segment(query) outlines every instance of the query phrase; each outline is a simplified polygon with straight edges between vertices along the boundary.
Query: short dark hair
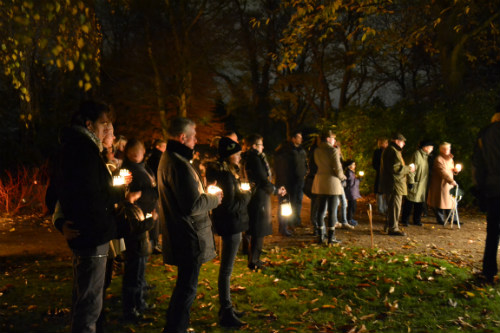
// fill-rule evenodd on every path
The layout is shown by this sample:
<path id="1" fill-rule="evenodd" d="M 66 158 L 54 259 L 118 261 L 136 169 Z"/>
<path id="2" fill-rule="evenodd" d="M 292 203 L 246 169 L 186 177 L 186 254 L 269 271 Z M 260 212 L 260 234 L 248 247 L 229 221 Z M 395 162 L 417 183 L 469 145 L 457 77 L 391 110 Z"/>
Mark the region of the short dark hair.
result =
<path id="1" fill-rule="evenodd" d="M 290 137 L 290 138 L 294 138 L 295 137 L 299 134 L 303 135 L 302 134 L 302 131 L 297 129 L 293 131 L 292 130 Z"/>
<path id="2" fill-rule="evenodd" d="M 187 134 L 187 128 L 190 126 L 196 126 L 195 122 L 187 118 L 183 117 L 176 117 L 172 119 L 171 118 L 170 123 L 167 132 L 172 137 L 176 137 L 182 134 Z"/>
<path id="3" fill-rule="evenodd" d="M 143 147 L 141 148 L 145 148 L 145 147 L 142 141 L 138 139 L 134 138 L 133 138 L 129 140 L 128 139 L 126 146 L 125 144 L 124 152 L 125 154 L 130 150 L 139 146 Z"/>
<path id="4" fill-rule="evenodd" d="M 245 143 L 249 146 L 251 147 L 253 145 L 257 143 L 257 141 L 262 140 L 263 140 L 263 138 L 260 134 L 254 133 L 255 134 L 251 134 L 245 139 Z"/>
<path id="5" fill-rule="evenodd" d="M 71 125 L 77 125 L 85 127 L 87 121 L 95 122 L 102 114 L 107 113 L 109 114 L 111 111 L 110 107 L 104 103 L 91 100 L 88 100 L 81 103 L 78 111 L 72 115 Z"/>
<path id="6" fill-rule="evenodd" d="M 166 143 L 166 141 L 162 139 L 156 139 L 153 143 L 153 147 L 156 147 L 162 144 Z"/>

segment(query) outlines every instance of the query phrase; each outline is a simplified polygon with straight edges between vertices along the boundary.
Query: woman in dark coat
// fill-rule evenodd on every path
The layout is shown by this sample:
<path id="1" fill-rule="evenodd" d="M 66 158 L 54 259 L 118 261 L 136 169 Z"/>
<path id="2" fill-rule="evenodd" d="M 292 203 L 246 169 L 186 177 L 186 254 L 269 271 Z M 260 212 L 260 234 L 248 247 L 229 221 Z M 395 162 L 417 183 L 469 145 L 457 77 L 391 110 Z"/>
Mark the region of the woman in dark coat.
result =
<path id="1" fill-rule="evenodd" d="M 251 237 L 250 249 L 248 258 L 249 262 L 248 267 L 253 270 L 260 268 L 263 264 L 260 260 L 260 255 L 262 250 L 264 237 L 272 234 L 271 213 L 271 194 L 278 194 L 282 196 L 286 194 L 285 187 L 276 188 L 270 181 L 271 175 L 270 168 L 264 153 L 263 137 L 257 134 L 253 134 L 246 139 L 247 143 L 250 148 L 246 155 L 245 169 L 249 181 L 252 185 L 252 197 L 248 206 L 248 211 L 250 220 L 249 227 L 249 233 Z"/>
<path id="2" fill-rule="evenodd" d="M 251 196 L 249 191 L 244 191 L 240 189 L 239 173 L 239 164 L 241 157 L 241 146 L 236 142 L 227 137 L 222 137 L 219 142 L 218 151 L 219 159 L 218 163 L 212 163 L 207 168 L 207 182 L 211 183 L 215 181 L 217 185 L 221 188 L 224 194 L 221 205 L 216 208 L 212 211 L 213 223 L 216 233 L 222 237 L 222 245 L 221 260 L 218 280 L 219 298 L 220 303 L 219 322 L 222 327 L 233 327 L 237 328 L 246 324 L 237 318 L 241 314 L 233 309 L 230 294 L 230 279 L 234 263 L 241 239 L 241 232 L 248 230 L 248 224 L 249 220 L 247 206 Z"/>

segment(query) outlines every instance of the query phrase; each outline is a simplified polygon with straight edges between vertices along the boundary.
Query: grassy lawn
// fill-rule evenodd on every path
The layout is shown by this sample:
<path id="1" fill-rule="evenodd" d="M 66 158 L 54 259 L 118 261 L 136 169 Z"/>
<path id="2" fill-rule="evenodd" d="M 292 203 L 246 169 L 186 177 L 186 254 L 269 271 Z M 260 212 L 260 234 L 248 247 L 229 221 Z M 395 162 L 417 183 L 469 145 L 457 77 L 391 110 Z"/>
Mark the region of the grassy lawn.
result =
<path id="1" fill-rule="evenodd" d="M 261 272 L 249 272 L 244 256 L 238 257 L 233 274 L 233 300 L 239 309 L 246 312 L 244 319 L 250 324 L 240 331 L 263 332 L 405 332 L 467 331 L 500 332 L 500 295 L 498 287 L 474 285 L 470 269 L 457 267 L 453 262 L 420 256 L 395 254 L 380 250 L 367 250 L 356 248 L 310 246 L 289 249 L 279 248 L 270 249 L 264 257 L 269 265 Z M 72 282 L 70 258 L 24 258 L 11 261 L 8 272 L 3 273 L 0 279 L 0 332 L 68 332 Z M 107 332 L 160 332 L 164 324 L 164 316 L 175 280 L 176 269 L 162 264 L 160 257 L 155 256 L 149 264 L 147 274 L 148 282 L 157 286 L 151 296 L 158 307 L 148 314 L 148 321 L 139 325 L 124 325 L 121 319 L 121 275 L 114 278 L 105 304 L 108 318 Z M 202 266 L 197 299 L 192 308 L 192 326 L 199 332 L 227 332 L 217 325 L 218 302 L 217 287 L 218 261 L 213 261 Z"/>

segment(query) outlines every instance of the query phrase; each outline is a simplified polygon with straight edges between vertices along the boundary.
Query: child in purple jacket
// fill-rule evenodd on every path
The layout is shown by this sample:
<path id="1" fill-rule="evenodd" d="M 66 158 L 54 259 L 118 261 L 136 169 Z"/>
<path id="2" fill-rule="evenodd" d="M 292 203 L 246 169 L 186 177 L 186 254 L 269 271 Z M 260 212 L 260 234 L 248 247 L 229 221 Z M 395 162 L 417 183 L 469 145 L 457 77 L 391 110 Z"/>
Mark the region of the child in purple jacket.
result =
<path id="1" fill-rule="evenodd" d="M 348 202 L 347 215 L 347 219 L 350 224 L 357 224 L 357 222 L 354 218 L 357 206 L 357 199 L 361 198 L 359 187 L 360 181 L 363 177 L 357 178 L 355 172 L 356 166 L 355 160 L 349 160 L 345 162 L 346 173 L 345 171 L 346 178 L 345 193 Z"/>

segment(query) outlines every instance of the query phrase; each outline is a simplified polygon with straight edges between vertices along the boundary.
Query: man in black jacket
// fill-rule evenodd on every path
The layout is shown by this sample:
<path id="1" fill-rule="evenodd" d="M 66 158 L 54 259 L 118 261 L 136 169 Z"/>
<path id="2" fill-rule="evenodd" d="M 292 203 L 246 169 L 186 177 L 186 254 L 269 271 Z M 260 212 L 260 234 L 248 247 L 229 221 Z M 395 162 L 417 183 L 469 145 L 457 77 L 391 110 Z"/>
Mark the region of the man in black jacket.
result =
<path id="1" fill-rule="evenodd" d="M 305 176 L 307 172 L 307 154 L 301 145 L 303 140 L 301 131 L 294 131 L 289 141 L 284 142 L 276 149 L 275 160 L 276 186 L 284 186 L 289 194 L 293 215 L 289 221 L 291 226 L 301 226 L 301 214 Z M 279 232 L 285 236 L 290 236 L 291 232 L 287 228 L 287 224 L 285 218 L 278 212 L 279 228 Z"/>
<path id="2" fill-rule="evenodd" d="M 74 287 L 71 329 L 73 333 L 80 332 L 97 332 L 96 323 L 101 312 L 109 241 L 117 236 L 117 230 L 114 218 L 114 204 L 124 198 L 124 187 L 112 187 L 112 178 L 100 154 L 102 150 L 102 141 L 109 131 L 111 123 L 107 106 L 96 102 L 88 101 L 82 104 L 72 120 L 72 126 L 63 133 L 62 141 L 63 145 L 58 176 L 57 198 L 60 205 L 56 206 L 55 226 L 63 233 L 73 253 Z"/>
<path id="3" fill-rule="evenodd" d="M 170 300 L 164 332 L 169 333 L 186 332 L 189 325 L 190 309 L 196 295 L 199 272 L 202 264 L 214 258 L 216 254 L 211 222 L 208 214 L 211 209 L 216 208 L 222 201 L 222 191 L 215 194 L 207 194 L 199 176 L 190 163 L 193 157 L 193 152 L 196 141 L 196 126 L 194 122 L 186 118 L 176 118 L 171 121 L 168 132 L 170 136 L 167 145 L 167 150 L 162 156 L 158 170 L 158 181 L 160 201 L 160 220 L 163 226 L 163 247 L 164 263 L 178 266 L 177 281 Z"/>
<path id="4" fill-rule="evenodd" d="M 158 167 L 161 157 L 163 153 L 166 149 L 166 141 L 162 139 L 158 139 L 154 141 L 152 152 L 146 162 L 149 168 L 151 169 L 156 181 Z M 161 250 L 159 246 L 160 224 L 157 218 L 154 221 L 154 225 L 150 232 L 150 237 L 151 243 L 153 250 L 153 254 L 161 254 Z"/>
<path id="5" fill-rule="evenodd" d="M 500 232 L 500 105 L 499 105 L 490 125 L 481 131 L 473 155 L 473 173 L 480 199 L 487 212 L 487 232 L 484 256 L 483 261 L 483 275 L 489 283 L 493 282 L 495 276 L 498 272 L 497 263 L 497 255 Z"/>

